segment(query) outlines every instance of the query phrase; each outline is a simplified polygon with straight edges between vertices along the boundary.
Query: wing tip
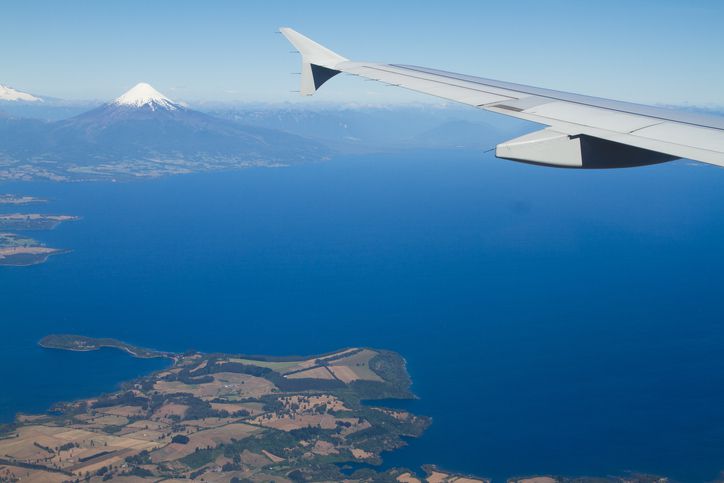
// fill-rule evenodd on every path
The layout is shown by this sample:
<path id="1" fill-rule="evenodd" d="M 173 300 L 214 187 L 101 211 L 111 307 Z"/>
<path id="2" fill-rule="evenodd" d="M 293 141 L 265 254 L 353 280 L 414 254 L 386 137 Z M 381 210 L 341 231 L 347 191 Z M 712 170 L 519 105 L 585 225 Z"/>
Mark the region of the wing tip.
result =
<path id="1" fill-rule="evenodd" d="M 300 94 L 303 96 L 313 95 L 322 84 L 339 72 L 335 67 L 340 63 L 349 60 L 344 57 L 319 44 L 289 27 L 280 27 L 279 30 L 302 56 L 302 64 Z"/>

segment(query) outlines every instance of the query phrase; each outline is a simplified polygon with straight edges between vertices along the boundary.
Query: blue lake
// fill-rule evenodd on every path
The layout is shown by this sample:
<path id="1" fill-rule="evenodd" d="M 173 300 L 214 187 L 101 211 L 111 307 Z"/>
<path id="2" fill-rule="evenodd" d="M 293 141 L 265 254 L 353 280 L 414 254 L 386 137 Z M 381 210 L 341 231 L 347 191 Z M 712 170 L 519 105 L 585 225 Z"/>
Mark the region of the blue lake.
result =
<path id="1" fill-rule="evenodd" d="M 177 177 L 130 183 L 0 183 L 0 191 L 48 197 L 52 202 L 28 209 L 83 216 L 81 221 L 30 235 L 71 252 L 30 268 L 0 268 L 0 380 L 0 419 L 10 420 L 16 411 L 39 411 L 58 400 L 81 397 L 113 389 L 121 381 L 164 366 L 165 362 L 136 360 L 114 351 L 79 354 L 39 349 L 36 341 L 48 333 L 67 332 L 110 337 L 159 349 L 281 354 L 308 354 L 361 345 L 392 349 L 405 356 L 420 400 L 404 403 L 411 410 L 434 417 L 426 435 L 386 457 L 386 464 L 414 467 L 427 463 L 497 479 L 535 473 L 603 475 L 631 470 L 663 474 L 688 482 L 711 480 L 724 470 L 724 194 L 724 169 L 680 163 L 625 170 L 585 172 L 520 165 L 462 151 L 343 158 L 326 164 Z"/>

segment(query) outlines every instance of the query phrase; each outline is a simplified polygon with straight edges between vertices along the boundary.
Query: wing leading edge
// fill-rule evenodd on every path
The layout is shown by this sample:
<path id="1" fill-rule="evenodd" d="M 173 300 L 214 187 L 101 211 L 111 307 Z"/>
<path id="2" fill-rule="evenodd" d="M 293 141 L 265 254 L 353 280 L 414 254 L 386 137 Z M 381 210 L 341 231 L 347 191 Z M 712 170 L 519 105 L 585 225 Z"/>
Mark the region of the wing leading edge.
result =
<path id="1" fill-rule="evenodd" d="M 724 118 L 691 113 L 568 93 L 414 66 L 351 61 L 289 28 L 280 28 L 281 32 L 302 55 L 301 95 L 312 95 L 328 80 L 341 72 L 370 79 L 549 126 L 542 130 L 499 144 L 495 155 L 501 158 L 552 166 L 579 168 L 608 168 L 637 166 L 685 158 L 724 167 Z"/>

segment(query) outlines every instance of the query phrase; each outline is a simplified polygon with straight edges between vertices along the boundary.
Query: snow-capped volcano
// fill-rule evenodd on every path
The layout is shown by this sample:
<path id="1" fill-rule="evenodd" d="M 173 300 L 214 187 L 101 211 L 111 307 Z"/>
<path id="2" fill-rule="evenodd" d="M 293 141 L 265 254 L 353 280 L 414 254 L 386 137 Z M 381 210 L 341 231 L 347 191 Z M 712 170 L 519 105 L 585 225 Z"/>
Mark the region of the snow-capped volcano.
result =
<path id="1" fill-rule="evenodd" d="M 174 102 L 146 83 L 140 83 L 116 99 L 89 111 L 53 124 L 49 128 L 47 145 L 56 153 L 62 150 L 65 156 L 73 162 L 84 159 L 91 163 L 128 161 L 171 160 L 202 163 L 211 160 L 221 163 L 236 163 L 242 160 L 263 160 L 268 163 L 292 158 L 303 159 L 308 156 L 318 158 L 323 150 L 317 143 L 277 131 L 244 126 L 197 111 Z"/>
<path id="2" fill-rule="evenodd" d="M 125 106 L 137 108 L 146 108 L 154 111 L 158 109 L 173 111 L 181 108 L 181 106 L 175 103 L 151 86 L 150 84 L 141 82 L 113 101 L 111 104 L 121 106 Z"/>
<path id="3" fill-rule="evenodd" d="M 44 101 L 40 98 L 24 92 L 0 84 L 0 100 L 5 101 L 15 101 L 36 102 L 40 102 Z"/>
<path id="4" fill-rule="evenodd" d="M 0 157 L 31 163 L 37 160 L 52 160 L 52 165 L 69 177 L 102 176 L 153 176 L 167 172 L 176 173 L 257 165 L 278 165 L 320 159 L 328 155 L 329 151 L 317 142 L 280 131 L 242 125 L 188 108 L 171 100 L 147 84 L 140 83 L 116 99 L 81 114 L 55 122 L 9 118 L 0 120 Z M 0 104 L 0 110 L 5 110 L 5 104 Z"/>

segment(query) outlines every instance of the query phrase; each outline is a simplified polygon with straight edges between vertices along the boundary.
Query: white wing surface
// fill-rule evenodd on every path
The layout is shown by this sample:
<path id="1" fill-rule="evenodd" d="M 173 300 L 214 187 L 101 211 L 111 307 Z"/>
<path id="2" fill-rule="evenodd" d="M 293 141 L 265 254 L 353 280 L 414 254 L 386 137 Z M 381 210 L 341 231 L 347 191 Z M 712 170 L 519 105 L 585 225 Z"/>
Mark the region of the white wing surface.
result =
<path id="1" fill-rule="evenodd" d="M 613 168 L 645 165 L 683 158 L 724 166 L 724 118 L 592 97 L 408 65 L 360 62 L 350 61 L 289 28 L 281 28 L 281 32 L 302 55 L 302 95 L 311 95 L 325 82 L 340 72 L 359 76 L 549 126 L 542 130 L 499 144 L 496 148 L 496 157 L 552 166 L 578 168 Z"/>

